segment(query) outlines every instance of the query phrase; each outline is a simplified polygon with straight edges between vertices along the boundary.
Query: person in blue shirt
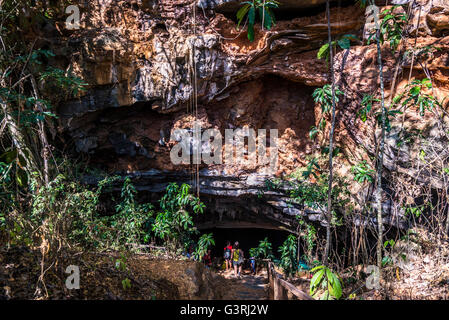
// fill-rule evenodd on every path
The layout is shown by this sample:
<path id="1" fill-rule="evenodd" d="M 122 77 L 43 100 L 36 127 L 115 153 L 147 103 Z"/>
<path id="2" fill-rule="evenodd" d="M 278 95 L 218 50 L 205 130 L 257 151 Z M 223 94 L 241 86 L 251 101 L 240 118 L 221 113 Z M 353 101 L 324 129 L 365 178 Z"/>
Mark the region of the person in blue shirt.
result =
<path id="1" fill-rule="evenodd" d="M 186 255 L 189 259 L 193 257 L 194 250 L 193 245 L 190 245 Z"/>
<path id="2" fill-rule="evenodd" d="M 254 256 L 253 256 L 249 258 L 250 262 L 250 265 L 252 274 L 255 275 L 256 275 L 256 260 Z"/>

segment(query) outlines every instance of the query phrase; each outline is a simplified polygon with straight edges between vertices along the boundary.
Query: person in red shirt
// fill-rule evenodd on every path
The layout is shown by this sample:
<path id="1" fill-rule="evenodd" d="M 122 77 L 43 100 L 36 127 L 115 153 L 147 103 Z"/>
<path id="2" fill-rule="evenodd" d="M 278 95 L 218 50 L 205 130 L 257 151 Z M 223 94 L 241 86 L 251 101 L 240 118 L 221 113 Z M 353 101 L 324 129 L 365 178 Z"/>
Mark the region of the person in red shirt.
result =
<path id="1" fill-rule="evenodd" d="M 232 269 L 231 257 L 231 253 L 233 248 L 230 242 L 231 241 L 227 241 L 226 245 L 224 249 L 224 257 L 226 264 L 226 271 Z"/>
<path id="2" fill-rule="evenodd" d="M 203 260 L 203 261 L 206 266 L 206 267 L 210 268 L 212 266 L 212 262 L 211 251 L 210 249 L 206 252 L 208 253 L 204 255 Z"/>

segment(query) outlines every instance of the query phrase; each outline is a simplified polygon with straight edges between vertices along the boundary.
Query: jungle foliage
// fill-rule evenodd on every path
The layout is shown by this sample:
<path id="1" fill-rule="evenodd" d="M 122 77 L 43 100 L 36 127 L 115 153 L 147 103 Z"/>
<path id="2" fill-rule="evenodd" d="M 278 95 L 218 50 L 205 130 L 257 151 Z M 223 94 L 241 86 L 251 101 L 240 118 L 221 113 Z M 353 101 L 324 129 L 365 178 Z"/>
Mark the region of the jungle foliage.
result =
<path id="1" fill-rule="evenodd" d="M 250 1 L 246 1 L 242 2 L 242 6 L 236 14 L 238 22 L 237 27 L 238 29 L 246 16 L 247 18 L 247 34 L 248 38 L 251 42 L 254 41 L 255 34 L 254 27 L 256 18 L 258 14 L 262 22 L 262 26 L 269 30 L 274 26 L 276 21 L 272 9 L 278 8 L 280 3 L 274 0 L 254 0 Z"/>

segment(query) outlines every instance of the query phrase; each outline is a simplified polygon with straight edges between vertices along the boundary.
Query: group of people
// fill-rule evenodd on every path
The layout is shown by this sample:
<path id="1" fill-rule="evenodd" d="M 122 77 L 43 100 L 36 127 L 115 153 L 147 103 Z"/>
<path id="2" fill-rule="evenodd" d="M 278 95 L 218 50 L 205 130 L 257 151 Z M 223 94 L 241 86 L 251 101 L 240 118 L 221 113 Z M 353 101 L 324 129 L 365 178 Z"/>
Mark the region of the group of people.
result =
<path id="1" fill-rule="evenodd" d="M 226 271 L 230 270 L 234 267 L 234 273 L 236 277 L 241 278 L 241 274 L 244 260 L 244 253 L 242 249 L 240 249 L 238 240 L 235 242 L 233 246 L 232 246 L 230 241 L 227 241 L 226 245 L 224 248 L 224 256 L 226 267 Z M 250 257 L 249 262 L 250 260 L 251 269 L 253 274 L 256 274 L 255 263 L 255 257 Z"/>
<path id="2" fill-rule="evenodd" d="M 233 269 L 235 277 L 241 278 L 241 276 L 244 260 L 244 254 L 243 250 L 239 247 L 239 243 L 237 240 L 232 246 L 230 241 L 226 241 L 226 245 L 224 249 L 223 257 L 225 261 L 225 270 L 228 271 Z M 207 268 L 211 268 L 213 264 L 211 251 L 212 250 L 208 249 L 206 254 L 202 258 L 203 263 Z M 252 273 L 256 274 L 256 265 L 255 257 L 250 257 L 249 260 L 251 268 Z M 191 246 L 187 253 L 187 257 L 193 257 L 193 247 Z"/>

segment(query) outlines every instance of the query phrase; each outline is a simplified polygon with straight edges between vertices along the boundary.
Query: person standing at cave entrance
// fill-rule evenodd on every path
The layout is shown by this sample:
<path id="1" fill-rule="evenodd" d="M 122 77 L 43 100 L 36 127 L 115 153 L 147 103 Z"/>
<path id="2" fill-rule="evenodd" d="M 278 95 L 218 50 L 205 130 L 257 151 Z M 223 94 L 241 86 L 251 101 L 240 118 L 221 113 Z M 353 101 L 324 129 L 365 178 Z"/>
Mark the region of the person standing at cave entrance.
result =
<path id="1" fill-rule="evenodd" d="M 256 259 L 254 255 L 249 258 L 251 270 L 251 273 L 254 275 L 256 275 L 257 271 L 256 273 Z"/>
<path id="2" fill-rule="evenodd" d="M 204 265 L 205 263 L 206 268 L 210 269 L 212 266 L 212 260 L 211 251 L 212 250 L 208 249 L 206 254 L 204 255 L 203 259 Z"/>
<path id="3" fill-rule="evenodd" d="M 230 241 L 227 241 L 224 250 L 224 258 L 226 265 L 226 271 L 232 269 L 231 257 L 231 253 L 233 248 Z"/>
<path id="4" fill-rule="evenodd" d="M 239 248 L 239 243 L 240 242 L 236 241 L 233 248 L 232 252 L 231 252 L 234 269 L 235 276 L 241 278 L 241 274 L 244 257 L 243 251 Z"/>
<path id="5" fill-rule="evenodd" d="M 193 244 L 191 244 L 188 249 L 186 253 L 184 254 L 188 257 L 187 258 L 191 259 L 189 258 L 193 258 L 194 248 Z"/>

